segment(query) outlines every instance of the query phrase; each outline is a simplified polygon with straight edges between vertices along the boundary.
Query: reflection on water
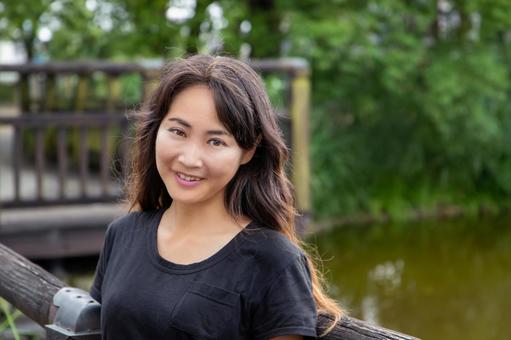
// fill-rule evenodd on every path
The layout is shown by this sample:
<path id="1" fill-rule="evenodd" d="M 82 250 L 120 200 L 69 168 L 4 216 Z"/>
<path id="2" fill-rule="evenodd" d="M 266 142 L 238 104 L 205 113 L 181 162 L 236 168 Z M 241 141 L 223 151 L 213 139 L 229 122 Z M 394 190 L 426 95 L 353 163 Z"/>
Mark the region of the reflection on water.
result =
<path id="1" fill-rule="evenodd" d="M 317 235 L 312 239 L 324 259 L 331 259 L 323 264 L 332 285 L 332 292 L 342 303 L 352 316 L 426 339 L 511 339 L 511 217 L 449 221 L 435 221 L 406 224 L 395 224 L 364 226 L 342 227 Z"/>

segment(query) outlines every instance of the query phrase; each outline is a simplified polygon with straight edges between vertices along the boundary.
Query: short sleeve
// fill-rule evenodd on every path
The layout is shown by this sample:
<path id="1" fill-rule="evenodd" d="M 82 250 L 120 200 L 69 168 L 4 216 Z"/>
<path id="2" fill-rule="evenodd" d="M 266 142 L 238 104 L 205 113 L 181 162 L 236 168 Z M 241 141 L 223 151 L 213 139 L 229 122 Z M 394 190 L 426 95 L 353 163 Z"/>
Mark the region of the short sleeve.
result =
<path id="1" fill-rule="evenodd" d="M 252 322 L 255 339 L 268 339 L 272 337 L 287 335 L 301 335 L 307 337 L 316 337 L 316 332 L 317 314 L 315 302 L 313 298 L 310 271 L 305 256 L 299 256 L 270 282 L 261 300 L 255 307 Z"/>
<path id="2" fill-rule="evenodd" d="M 101 303 L 101 290 L 103 279 L 111 252 L 113 245 L 113 231 L 112 224 L 110 224 L 106 232 L 103 247 L 100 254 L 99 260 L 97 264 L 94 279 L 90 291 L 91 296 L 97 301 Z"/>

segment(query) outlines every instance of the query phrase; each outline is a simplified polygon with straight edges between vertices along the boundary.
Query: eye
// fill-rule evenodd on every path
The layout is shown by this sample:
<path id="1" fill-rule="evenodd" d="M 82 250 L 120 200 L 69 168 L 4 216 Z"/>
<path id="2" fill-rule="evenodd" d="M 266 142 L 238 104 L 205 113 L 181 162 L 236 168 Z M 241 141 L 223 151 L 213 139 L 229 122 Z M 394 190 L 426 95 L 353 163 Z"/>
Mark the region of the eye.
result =
<path id="1" fill-rule="evenodd" d="M 168 130 L 169 132 L 178 136 L 182 136 L 183 137 L 185 136 L 185 132 L 177 128 L 169 128 Z"/>
<path id="2" fill-rule="evenodd" d="M 212 139 L 208 141 L 208 145 L 209 144 L 213 146 L 226 146 L 226 143 L 221 140 L 217 139 Z"/>

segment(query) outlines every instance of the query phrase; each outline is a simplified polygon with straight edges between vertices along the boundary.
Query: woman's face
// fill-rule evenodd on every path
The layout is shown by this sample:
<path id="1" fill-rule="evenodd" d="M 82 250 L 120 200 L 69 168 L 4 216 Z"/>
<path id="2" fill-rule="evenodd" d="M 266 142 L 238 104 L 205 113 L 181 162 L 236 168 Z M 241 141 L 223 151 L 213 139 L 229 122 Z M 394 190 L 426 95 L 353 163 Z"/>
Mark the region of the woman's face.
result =
<path id="1" fill-rule="evenodd" d="M 236 173 L 240 165 L 249 162 L 255 150 L 244 150 L 239 146 L 234 138 L 227 130 L 218 119 L 212 92 L 206 85 L 194 85 L 180 92 L 175 98 L 161 124 L 157 133 L 155 149 L 157 169 L 164 183 L 169 194 L 174 201 L 188 204 L 205 203 L 215 200 L 223 200 L 226 186 Z"/>

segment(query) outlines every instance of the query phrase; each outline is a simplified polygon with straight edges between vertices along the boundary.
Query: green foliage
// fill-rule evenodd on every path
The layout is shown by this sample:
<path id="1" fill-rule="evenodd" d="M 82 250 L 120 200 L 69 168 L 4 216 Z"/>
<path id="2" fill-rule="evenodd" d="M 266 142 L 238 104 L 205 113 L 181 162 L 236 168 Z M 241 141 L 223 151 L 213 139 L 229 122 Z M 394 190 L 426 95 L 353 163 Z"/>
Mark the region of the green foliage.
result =
<path id="1" fill-rule="evenodd" d="M 312 153 L 314 205 L 320 217 L 364 211 L 386 212 L 398 218 L 406 210 L 443 204 L 473 206 L 474 202 L 485 205 L 501 205 L 509 202 L 511 191 L 510 99 L 508 43 L 504 38 L 509 26 L 509 18 L 502 14 L 511 10 L 511 3 L 496 0 L 497 11 L 481 0 L 465 3 L 451 2 L 445 13 L 424 2 L 390 1 L 374 1 L 354 2 L 344 1 L 337 6 L 325 5 L 310 11 L 293 10 L 292 38 L 295 53 L 300 53 L 310 59 L 313 69 L 313 118 Z M 447 25 L 436 29 L 439 20 Z"/>
<path id="2" fill-rule="evenodd" d="M 361 211 L 378 213 L 386 212 L 398 218 L 406 210 L 422 207 L 433 208 L 439 205 L 462 205 L 474 210 L 481 205 L 493 207 L 509 204 L 511 196 L 511 103 L 509 95 L 511 91 L 511 2 L 506 0 L 432 1 L 380 0 L 339 0 L 319 1 L 307 0 L 237 1 L 231 0 L 197 1 L 191 17 L 170 20 L 166 15 L 168 9 L 186 2 L 161 0 L 156 1 L 120 0 L 97 1 L 94 9 L 84 0 L 51 2 L 43 0 L 30 0 L 19 2 L 0 1 L 4 30 L 0 34 L 4 37 L 25 42 L 25 46 L 58 59 L 81 58 L 106 58 L 120 60 L 132 60 L 138 58 L 169 58 L 199 51 L 220 52 L 235 56 L 246 56 L 248 45 L 251 57 L 299 56 L 309 60 L 312 70 L 312 183 L 315 213 L 320 217 L 348 214 Z M 282 109 L 285 91 L 282 78 L 271 76 L 265 80 L 275 105 Z M 37 25 L 47 25 L 53 19 L 59 22 L 50 42 L 43 44 L 33 34 Z M 127 101 L 136 100 L 135 86 L 126 81 L 122 87 L 128 90 Z M 212 6 L 221 6 L 224 18 L 216 22 L 211 12 Z"/>

